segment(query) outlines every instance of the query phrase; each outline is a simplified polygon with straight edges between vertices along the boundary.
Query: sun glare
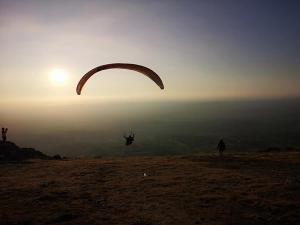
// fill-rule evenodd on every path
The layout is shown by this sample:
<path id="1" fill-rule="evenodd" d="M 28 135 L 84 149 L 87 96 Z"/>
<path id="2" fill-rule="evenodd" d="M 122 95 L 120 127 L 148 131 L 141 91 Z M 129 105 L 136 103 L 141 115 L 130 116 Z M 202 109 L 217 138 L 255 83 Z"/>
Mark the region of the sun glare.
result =
<path id="1" fill-rule="evenodd" d="M 53 83 L 53 84 L 61 86 L 65 85 L 68 79 L 68 73 L 63 69 L 53 69 L 50 73 L 50 79 Z"/>

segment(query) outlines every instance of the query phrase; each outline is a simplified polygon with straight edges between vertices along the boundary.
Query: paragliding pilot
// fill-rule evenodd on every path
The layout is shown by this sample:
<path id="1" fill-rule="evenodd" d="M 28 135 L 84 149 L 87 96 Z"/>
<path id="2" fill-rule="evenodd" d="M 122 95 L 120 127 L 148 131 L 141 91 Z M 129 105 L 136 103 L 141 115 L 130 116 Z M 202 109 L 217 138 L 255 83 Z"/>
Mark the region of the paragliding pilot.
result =
<path id="1" fill-rule="evenodd" d="M 221 139 L 218 144 L 217 148 L 219 151 L 220 156 L 224 155 L 223 154 L 223 152 L 226 148 L 225 141 L 224 143 L 223 139 Z"/>
<path id="2" fill-rule="evenodd" d="M 3 143 L 6 142 L 7 136 L 6 136 L 8 129 L 9 128 L 2 128 L 2 137 Z"/>
<path id="3" fill-rule="evenodd" d="M 128 146 L 132 144 L 134 140 L 135 134 L 132 132 L 130 132 L 130 134 L 128 136 L 124 135 L 123 136 L 126 141 L 126 143 L 124 143 Z"/>

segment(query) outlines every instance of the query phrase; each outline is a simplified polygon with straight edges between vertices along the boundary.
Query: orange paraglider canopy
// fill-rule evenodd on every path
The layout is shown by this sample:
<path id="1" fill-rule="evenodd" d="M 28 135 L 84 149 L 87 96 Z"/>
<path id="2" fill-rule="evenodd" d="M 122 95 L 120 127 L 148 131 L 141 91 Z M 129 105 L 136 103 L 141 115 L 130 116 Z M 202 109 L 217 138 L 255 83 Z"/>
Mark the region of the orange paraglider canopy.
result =
<path id="1" fill-rule="evenodd" d="M 80 95 L 83 87 L 89 78 L 99 71 L 110 69 L 123 69 L 132 70 L 143 74 L 149 78 L 153 81 L 162 89 L 164 89 L 164 85 L 160 77 L 152 70 L 148 68 L 141 65 L 125 63 L 114 63 L 112 64 L 107 64 L 99 66 L 91 70 L 84 75 L 80 80 L 77 85 L 76 91 L 78 95 Z"/>

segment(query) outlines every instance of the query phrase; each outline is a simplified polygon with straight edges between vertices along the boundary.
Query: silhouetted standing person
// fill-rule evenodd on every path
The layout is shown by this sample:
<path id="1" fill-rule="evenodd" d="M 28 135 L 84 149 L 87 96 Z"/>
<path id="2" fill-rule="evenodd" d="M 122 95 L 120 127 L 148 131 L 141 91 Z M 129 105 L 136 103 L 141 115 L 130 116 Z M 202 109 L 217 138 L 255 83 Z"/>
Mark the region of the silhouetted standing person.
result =
<path id="1" fill-rule="evenodd" d="M 3 142 L 6 142 L 7 137 L 6 133 L 7 135 L 8 128 L 2 128 L 2 138 Z"/>
<path id="2" fill-rule="evenodd" d="M 134 140 L 135 135 L 134 134 L 134 133 L 133 133 L 128 136 L 124 136 L 126 135 L 122 136 L 125 138 L 126 142 L 126 144 L 127 146 L 132 144 Z"/>
<path id="3" fill-rule="evenodd" d="M 223 152 L 226 148 L 225 141 L 224 143 L 223 139 L 221 139 L 218 144 L 217 148 L 219 151 L 220 156 L 224 155 L 223 154 Z"/>

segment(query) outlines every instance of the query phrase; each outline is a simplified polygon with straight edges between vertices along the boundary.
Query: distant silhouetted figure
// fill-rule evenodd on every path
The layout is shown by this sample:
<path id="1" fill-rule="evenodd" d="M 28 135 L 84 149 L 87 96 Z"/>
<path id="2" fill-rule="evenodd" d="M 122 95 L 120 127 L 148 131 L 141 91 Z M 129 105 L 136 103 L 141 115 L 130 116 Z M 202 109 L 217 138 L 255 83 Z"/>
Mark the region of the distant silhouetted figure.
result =
<path id="1" fill-rule="evenodd" d="M 132 144 L 134 140 L 135 135 L 133 134 L 135 133 L 130 133 L 132 134 L 128 134 L 130 135 L 128 136 L 123 135 L 124 139 L 125 137 L 126 143 L 127 146 Z"/>
<path id="2" fill-rule="evenodd" d="M 7 135 L 8 128 L 2 128 L 2 138 L 3 142 L 6 142 L 7 137 L 6 133 Z"/>
<path id="3" fill-rule="evenodd" d="M 220 156 L 224 155 L 223 154 L 223 152 L 226 148 L 226 146 L 223 140 L 224 139 L 221 139 L 218 144 L 217 148 L 219 151 Z"/>

